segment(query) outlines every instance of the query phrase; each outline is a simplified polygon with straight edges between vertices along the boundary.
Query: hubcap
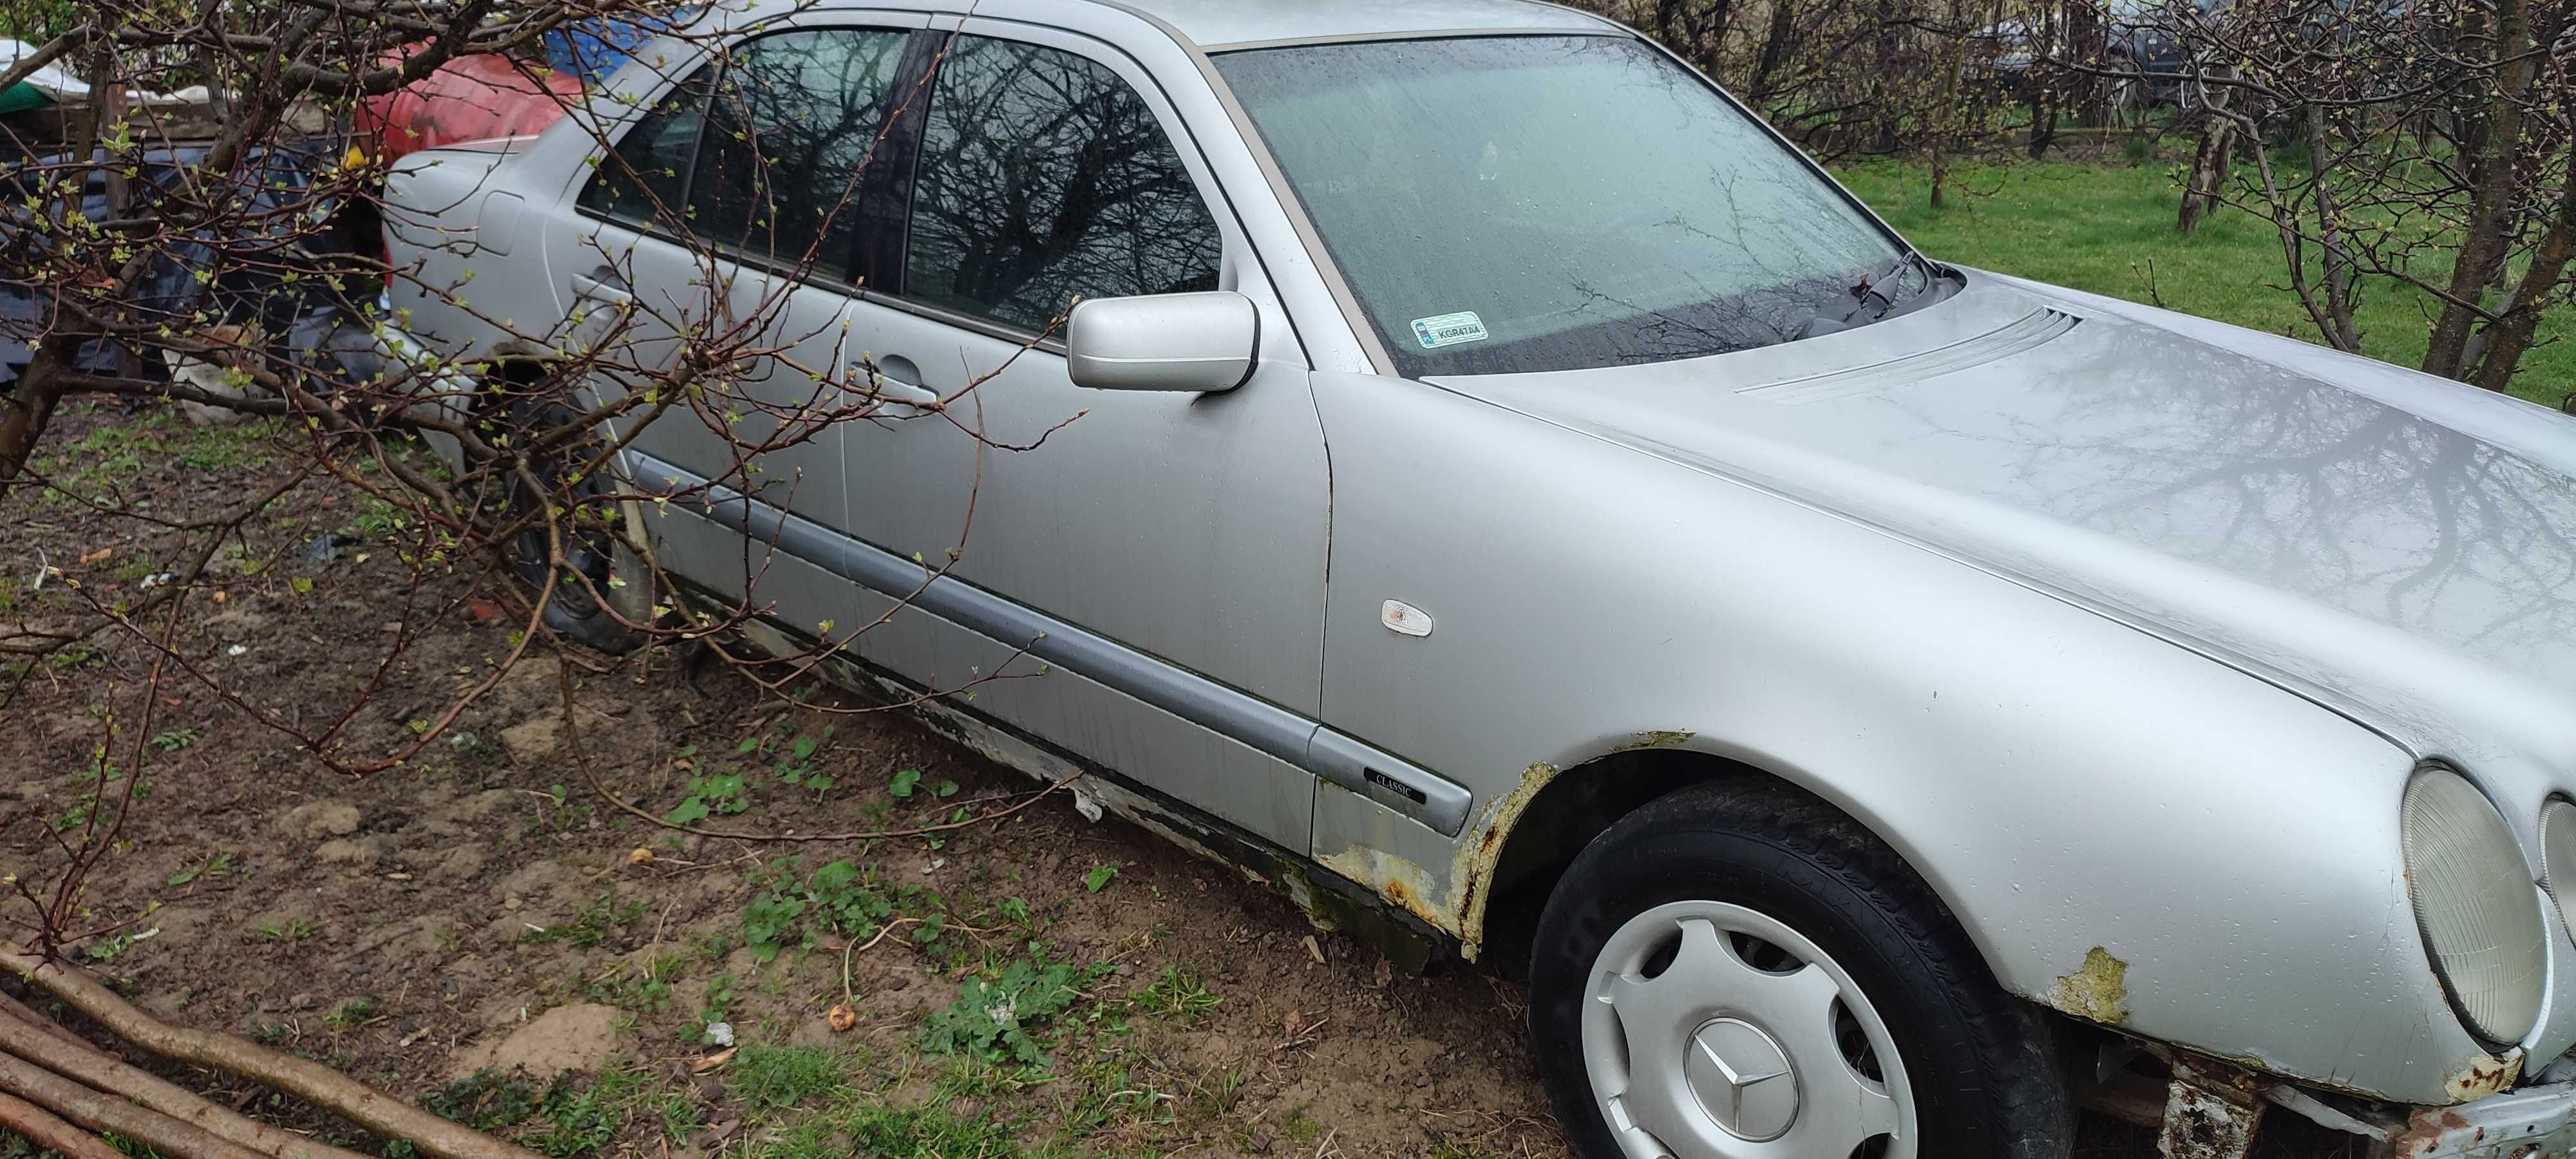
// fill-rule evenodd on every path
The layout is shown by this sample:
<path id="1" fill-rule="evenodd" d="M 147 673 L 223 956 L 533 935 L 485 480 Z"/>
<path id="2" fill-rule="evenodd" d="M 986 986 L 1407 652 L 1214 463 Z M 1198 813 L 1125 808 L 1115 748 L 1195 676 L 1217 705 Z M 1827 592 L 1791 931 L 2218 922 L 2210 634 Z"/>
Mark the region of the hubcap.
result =
<path id="1" fill-rule="evenodd" d="M 1697 901 L 1659 906 L 1628 921 L 1605 944 L 1592 969 L 1582 1029 L 1587 1068 L 1598 1104 L 1625 1154 L 1635 1159 L 1852 1159 L 1857 1156 L 1911 1159 L 1916 1155 L 1914 1112 L 1903 1066 L 1882 1019 L 1844 970 L 1802 935 L 1764 914 L 1728 903 Z"/>
<path id="2" fill-rule="evenodd" d="M 1794 1121 L 1799 1104 L 1795 1072 L 1784 1050 L 1767 1034 L 1751 1024 L 1731 1017 L 1711 1020 L 1694 1035 L 1684 1065 L 1685 1076 L 1703 1111 L 1728 1133 L 1752 1142 L 1768 1141 L 1785 1133 Z"/>

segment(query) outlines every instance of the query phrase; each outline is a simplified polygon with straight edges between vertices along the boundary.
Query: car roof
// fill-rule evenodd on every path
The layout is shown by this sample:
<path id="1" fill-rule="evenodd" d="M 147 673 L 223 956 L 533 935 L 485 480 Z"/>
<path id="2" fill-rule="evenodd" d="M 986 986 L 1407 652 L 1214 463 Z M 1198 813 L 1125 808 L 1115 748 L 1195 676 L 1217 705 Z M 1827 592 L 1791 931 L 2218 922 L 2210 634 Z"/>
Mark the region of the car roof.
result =
<path id="1" fill-rule="evenodd" d="M 1596 33 L 1616 27 L 1599 18 L 1557 5 L 1526 0 L 1098 0 L 1151 18 L 1192 44 L 1210 51 L 1287 41 L 1353 39 L 1449 31 L 1559 30 Z"/>

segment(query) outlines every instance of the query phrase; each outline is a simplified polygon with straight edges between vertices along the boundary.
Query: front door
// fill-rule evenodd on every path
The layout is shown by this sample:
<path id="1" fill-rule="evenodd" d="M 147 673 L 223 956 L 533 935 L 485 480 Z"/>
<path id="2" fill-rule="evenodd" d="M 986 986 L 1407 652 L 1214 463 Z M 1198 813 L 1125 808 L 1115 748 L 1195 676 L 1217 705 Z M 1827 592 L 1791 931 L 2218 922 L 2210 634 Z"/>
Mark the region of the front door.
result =
<path id="1" fill-rule="evenodd" d="M 910 209 L 853 312 L 852 336 L 898 391 L 941 401 L 919 417 L 849 425 L 844 442 L 851 530 L 863 541 L 1109 642 L 1099 670 L 1037 674 L 1038 665 L 994 666 L 1029 641 L 944 629 L 888 634 L 879 654 L 938 691 L 971 685 L 974 706 L 1303 854 L 1307 848 L 1315 783 L 1277 739 L 1318 714 L 1329 482 L 1323 439 L 1301 352 L 1264 272 L 1198 155 L 1157 86 L 1128 58 L 1076 34 L 968 19 L 938 57 L 925 108 L 905 113 L 904 151 L 888 201 Z M 1221 289 L 1248 294 L 1262 315 L 1262 365 L 1242 387 L 1215 394 L 1100 392 L 1073 387 L 1055 336 L 1075 299 Z M 1160 680 L 1162 708 L 1114 691 Z"/>

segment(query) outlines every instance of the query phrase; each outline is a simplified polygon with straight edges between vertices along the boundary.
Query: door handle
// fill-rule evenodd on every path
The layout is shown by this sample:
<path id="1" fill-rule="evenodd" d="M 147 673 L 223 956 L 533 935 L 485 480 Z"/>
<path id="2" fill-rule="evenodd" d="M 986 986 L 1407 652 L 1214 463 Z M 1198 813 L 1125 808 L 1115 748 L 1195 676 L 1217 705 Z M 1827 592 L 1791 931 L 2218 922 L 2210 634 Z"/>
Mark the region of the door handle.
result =
<path id="1" fill-rule="evenodd" d="M 576 274 L 570 279 L 577 295 L 615 302 L 628 302 L 632 300 L 631 290 L 622 275 L 612 266 L 603 263 L 586 274 Z"/>
<path id="2" fill-rule="evenodd" d="M 872 362 L 852 363 L 853 377 L 863 376 L 868 389 L 887 402 L 905 407 L 916 413 L 939 402 L 941 396 L 920 384 L 921 373 L 913 362 L 900 356 L 887 356 Z"/>

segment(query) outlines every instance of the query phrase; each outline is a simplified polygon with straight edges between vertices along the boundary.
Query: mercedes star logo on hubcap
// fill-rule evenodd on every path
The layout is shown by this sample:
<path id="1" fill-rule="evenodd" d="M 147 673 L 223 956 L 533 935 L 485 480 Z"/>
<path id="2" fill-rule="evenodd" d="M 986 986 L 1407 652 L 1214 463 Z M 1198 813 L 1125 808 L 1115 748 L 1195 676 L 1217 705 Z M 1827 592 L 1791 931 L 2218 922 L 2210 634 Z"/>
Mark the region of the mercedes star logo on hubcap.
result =
<path id="1" fill-rule="evenodd" d="M 1706 1113 L 1725 1131 L 1749 1142 L 1763 1142 L 1782 1136 L 1794 1122 L 1799 1108 L 1798 1081 L 1785 1051 L 1764 1031 L 1740 1019 L 1719 1018 L 1704 1024 L 1690 1039 L 1685 1067 L 1688 1083 Z"/>

